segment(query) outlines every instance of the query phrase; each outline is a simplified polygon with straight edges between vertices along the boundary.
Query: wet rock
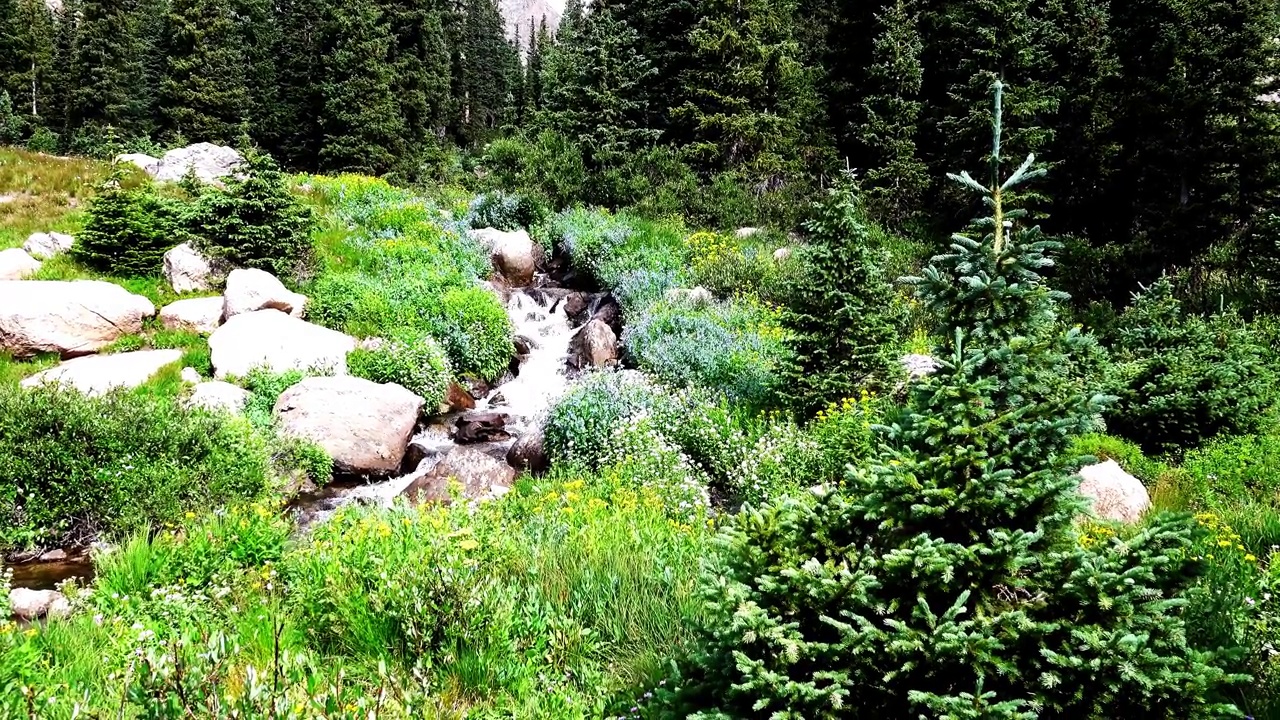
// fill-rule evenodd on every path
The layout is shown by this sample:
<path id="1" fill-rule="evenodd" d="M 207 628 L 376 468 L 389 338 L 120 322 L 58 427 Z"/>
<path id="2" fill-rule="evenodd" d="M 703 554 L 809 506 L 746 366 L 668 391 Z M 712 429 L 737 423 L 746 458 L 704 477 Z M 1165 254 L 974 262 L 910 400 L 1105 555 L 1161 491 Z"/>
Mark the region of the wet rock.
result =
<path id="1" fill-rule="evenodd" d="M 333 460 L 335 471 L 340 474 L 389 475 L 398 472 L 402 466 L 409 442 L 422 410 L 423 399 L 397 384 L 379 384 L 356 377 L 311 377 L 286 390 L 275 403 L 274 411 L 281 434 L 310 440 L 323 447 Z"/>
<path id="2" fill-rule="evenodd" d="M 587 315 L 590 303 L 588 296 L 583 293 L 573 293 L 565 297 L 563 304 L 565 315 L 569 320 L 571 325 L 575 327 L 583 324 L 589 319 Z"/>
<path id="3" fill-rule="evenodd" d="M 545 473 L 550 467 L 550 461 L 545 451 L 544 444 L 544 428 L 539 425 L 531 428 L 514 442 L 509 449 L 506 458 L 508 464 L 518 470 L 527 470 L 535 474 Z"/>
<path id="4" fill-rule="evenodd" d="M 212 286 L 215 276 L 215 270 L 212 262 L 189 243 L 182 243 L 167 251 L 163 257 L 163 275 L 174 291 L 180 293 L 209 290 Z"/>
<path id="5" fill-rule="evenodd" d="M 459 498 L 466 500 L 485 500 L 501 496 L 509 489 L 517 472 L 506 463 L 474 448 L 468 447 L 455 447 L 428 471 L 411 482 L 401 494 L 414 504 L 421 504 L 431 502 L 450 502 L 456 489 Z"/>
<path id="6" fill-rule="evenodd" d="M 482 379 L 473 377 L 465 377 L 460 380 L 463 386 L 476 401 L 485 398 L 491 392 L 492 386 L 486 381 Z"/>
<path id="7" fill-rule="evenodd" d="M 448 411 L 461 411 L 474 409 L 476 404 L 471 394 L 456 381 L 451 381 L 448 387 L 444 403 Z"/>
<path id="8" fill-rule="evenodd" d="M 527 356 L 536 345 L 531 339 L 522 335 L 516 335 L 513 340 L 513 345 L 517 355 Z"/>
<path id="9" fill-rule="evenodd" d="M 21 248 L 36 259 L 45 260 L 70 250 L 74 244 L 74 237 L 62 233 L 52 232 L 39 232 L 31 234 Z"/>
<path id="10" fill-rule="evenodd" d="M 39 558 L 39 562 L 46 563 L 66 561 L 69 556 L 65 550 L 61 549 L 55 549 L 43 553 Z"/>
<path id="11" fill-rule="evenodd" d="M 617 360 L 618 356 L 618 343 L 617 336 L 609 325 L 600 319 L 593 319 L 570 341 L 570 351 L 567 363 L 571 369 L 579 370 L 589 367 L 603 367 Z"/>
<path id="12" fill-rule="evenodd" d="M 100 281 L 0 281 L 0 349 L 18 357 L 25 357 L 41 352 L 55 352 L 68 357 L 95 352 L 122 336 L 141 332 L 143 320 L 155 315 L 155 307 L 147 298 L 133 294 L 114 284 Z"/>
<path id="13" fill-rule="evenodd" d="M 36 374 L 22 381 L 22 387 L 34 387 L 44 384 L 59 384 L 91 396 L 102 395 L 116 388 L 133 388 L 142 385 L 164 367 L 182 359 L 182 351 L 176 350 L 151 350 L 82 357 L 68 360 L 53 368 Z"/>
<path id="14" fill-rule="evenodd" d="M 212 297 L 208 298 L 195 298 L 176 301 L 165 306 L 160 310 L 159 317 L 162 325 L 167 329 L 189 331 L 207 335 L 215 331 L 221 323 L 224 303 L 222 297 Z"/>
<path id="15" fill-rule="evenodd" d="M 355 346 L 355 339 L 349 336 L 287 315 L 277 310 L 263 310 L 234 316 L 217 329 L 209 339 L 210 355 L 216 378 L 221 379 L 231 375 L 242 377 L 254 368 L 266 367 L 275 373 L 294 369 L 305 371 L 327 371 L 337 375 L 346 375 L 346 356 Z"/>
<path id="16" fill-rule="evenodd" d="M 424 462 L 438 459 L 456 446 L 446 426 L 437 424 L 429 426 L 416 436 L 412 438 L 406 451 L 404 467 L 421 470 Z"/>
<path id="17" fill-rule="evenodd" d="M 491 407 L 504 406 L 508 404 L 507 398 L 505 396 L 500 390 L 491 396 L 489 400 L 489 404 Z"/>
<path id="18" fill-rule="evenodd" d="M 294 317 L 302 317 L 307 297 L 303 295 L 289 291 L 276 277 L 265 271 L 256 269 L 237 269 L 228 274 L 224 296 L 223 318 L 228 320 L 237 315 L 268 309 L 278 310 Z"/>
<path id="19" fill-rule="evenodd" d="M 1140 480 L 1124 471 L 1113 459 L 1104 462 L 1086 466 L 1079 471 L 1081 481 L 1079 492 L 1091 501 L 1094 515 L 1103 519 L 1131 523 L 1138 522 L 1151 505 L 1149 494 Z"/>
<path id="20" fill-rule="evenodd" d="M 511 436 L 505 429 L 510 419 L 509 414 L 496 412 L 477 412 L 458 418 L 455 423 L 454 440 L 460 444 L 469 444 L 509 440 Z"/>
<path id="21" fill-rule="evenodd" d="M 11 248 L 0 251 L 0 280 L 11 281 L 22 280 L 36 274 L 43 264 L 23 249 L 17 248 Z"/>
<path id="22" fill-rule="evenodd" d="M 490 228 L 471 230 L 472 237 L 489 251 L 494 268 L 508 284 L 514 287 L 530 285 L 533 281 L 536 265 L 534 254 L 534 245 L 528 233 L 524 229 L 508 232 Z"/>
<path id="23" fill-rule="evenodd" d="M 208 382 L 199 382 L 195 387 L 191 395 L 186 401 L 186 406 L 190 408 L 201 408 L 214 412 L 223 412 L 231 414 L 240 413 L 244 408 L 251 393 L 231 383 L 219 381 Z"/>
<path id="24" fill-rule="evenodd" d="M 593 320 L 599 320 L 607 324 L 619 336 L 622 330 L 622 315 L 621 308 L 612 296 L 608 296 L 599 302 L 593 316 Z"/>
<path id="25" fill-rule="evenodd" d="M 33 590 L 25 588 L 13 588 L 9 593 L 9 601 L 13 615 L 22 620 L 32 621 L 44 618 L 52 619 L 65 617 L 70 614 L 71 606 L 64 594 L 51 590 Z"/>

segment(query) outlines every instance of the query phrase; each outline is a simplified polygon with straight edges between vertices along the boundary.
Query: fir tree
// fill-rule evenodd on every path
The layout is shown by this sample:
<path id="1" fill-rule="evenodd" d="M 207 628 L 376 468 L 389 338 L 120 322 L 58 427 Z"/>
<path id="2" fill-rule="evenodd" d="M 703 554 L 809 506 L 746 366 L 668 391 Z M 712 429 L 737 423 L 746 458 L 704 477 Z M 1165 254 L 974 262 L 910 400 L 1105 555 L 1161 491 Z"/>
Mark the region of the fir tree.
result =
<path id="1" fill-rule="evenodd" d="M 685 89 L 682 80 L 683 76 L 694 68 L 694 53 L 689 31 L 698 19 L 697 4 L 691 0 L 627 0 L 613 3 L 613 12 L 616 18 L 634 31 L 637 51 L 648 59 L 655 72 L 641 86 L 635 100 L 645 109 L 644 126 L 660 130 L 669 135 L 674 133 L 669 114 L 669 108 L 683 104 Z M 672 136 L 671 141 L 686 142 L 688 137 Z"/>
<path id="2" fill-rule="evenodd" d="M 531 108 L 534 112 L 542 107 L 543 97 L 544 56 L 552 47 L 552 38 L 548 28 L 546 17 L 544 15 L 531 42 L 526 71 L 526 78 L 527 94 Z M 531 33 L 533 27 L 531 22 Z"/>
<path id="3" fill-rule="evenodd" d="M 161 92 L 166 131 L 174 138 L 228 144 L 234 142 L 244 130 L 249 110 L 249 98 L 246 83 L 248 68 L 241 27 L 236 20 L 231 0 L 174 0 L 171 6 L 169 25 L 171 30 L 167 68 Z"/>
<path id="4" fill-rule="evenodd" d="M 464 0 L 464 14 L 455 43 L 453 94 L 457 109 L 454 120 L 454 133 L 462 143 L 476 142 L 488 137 L 498 128 L 513 106 L 514 77 L 520 70 L 519 57 L 515 48 L 506 40 L 503 21 L 495 0 Z"/>
<path id="5" fill-rule="evenodd" d="M 74 128 L 88 127 L 96 132 L 109 127 L 128 133 L 142 132 L 148 124 L 146 94 L 143 90 L 145 79 L 144 49 L 135 24 L 136 16 L 130 12 L 132 5 L 113 0 L 79 0 L 78 20 L 66 20 L 75 23 L 75 52 L 71 93 L 68 102 L 68 122 Z"/>
<path id="6" fill-rule="evenodd" d="M 706 575 L 706 650 L 698 657 L 681 696 L 691 705 L 712 709 L 697 717 L 866 718 L 934 717 L 1004 719 L 1113 717 L 1200 718 L 1233 716 L 1235 708 L 1215 703 L 1226 684 L 1244 679 L 1224 674 L 1216 656 L 1190 649 L 1179 607 L 1199 564 L 1188 551 L 1197 529 L 1187 516 L 1161 516 L 1131 535 L 1084 547 L 1071 527 L 1083 504 L 1075 492 L 1074 459 L 1066 456 L 1070 436 L 1088 427 L 1107 400 L 1062 381 L 1064 362 L 1088 341 L 1078 329 L 1063 330 L 1056 316 L 1061 294 L 1048 289 L 1040 275 L 1054 246 L 1005 204 L 1010 192 L 1035 175 L 1030 157 L 1010 175 L 1001 174 L 1000 87 L 997 83 L 992 180 L 988 186 L 964 174 L 954 178 L 984 199 L 991 213 L 977 224 L 980 237 L 954 236 L 952 248 L 911 282 L 922 301 L 950 326 L 934 355 L 944 363 L 935 375 L 912 384 L 907 403 L 885 422 L 880 459 L 851 471 L 844 487 L 821 487 L 812 497 L 789 499 L 742 513 L 722 535 L 722 563 Z"/>
<path id="7" fill-rule="evenodd" d="M 393 91 L 398 102 L 405 135 L 404 144 L 405 148 L 400 169 L 404 175 L 411 176 L 416 172 L 428 147 L 435 144 L 438 128 L 442 126 L 448 102 L 449 59 L 437 4 L 403 0 L 389 0 L 384 3 L 393 39 L 390 61 L 394 74 Z"/>
<path id="8" fill-rule="evenodd" d="M 274 114 L 278 119 L 278 135 L 266 143 L 286 165 L 315 167 L 323 141 L 321 123 L 325 110 L 325 63 L 326 9 L 319 4 L 305 0 L 280 0 L 277 11 L 279 30 L 277 44 L 273 54 L 277 58 L 280 89 Z"/>
<path id="9" fill-rule="evenodd" d="M 16 0 L 16 31 L 13 35 L 15 67 L 6 84 L 15 99 L 19 112 L 32 117 L 33 122 L 43 122 L 42 115 L 49 115 L 49 107 L 53 99 L 54 64 L 56 52 L 56 37 L 54 17 L 43 0 Z"/>
<path id="10" fill-rule="evenodd" d="M 326 78 L 323 84 L 324 107 L 320 125 L 323 140 L 319 153 L 320 166 L 326 170 L 381 174 L 392 170 L 403 151 L 404 127 L 394 92 L 394 72 L 389 62 L 393 36 L 375 0 L 353 0 L 332 8 L 325 35 L 328 47 L 332 47 L 326 66 Z"/>
<path id="11" fill-rule="evenodd" d="M 861 133 L 869 164 L 863 183 L 868 195 L 868 203 L 876 214 L 895 227 L 900 228 L 919 212 L 922 195 L 928 184 L 927 169 L 918 157 L 915 140 L 922 109 L 919 95 L 923 80 L 923 70 L 920 64 L 922 44 L 918 31 L 918 19 L 909 0 L 896 0 L 879 18 L 880 33 L 874 44 L 875 61 L 866 75 L 873 92 L 864 101 L 866 120 Z"/>

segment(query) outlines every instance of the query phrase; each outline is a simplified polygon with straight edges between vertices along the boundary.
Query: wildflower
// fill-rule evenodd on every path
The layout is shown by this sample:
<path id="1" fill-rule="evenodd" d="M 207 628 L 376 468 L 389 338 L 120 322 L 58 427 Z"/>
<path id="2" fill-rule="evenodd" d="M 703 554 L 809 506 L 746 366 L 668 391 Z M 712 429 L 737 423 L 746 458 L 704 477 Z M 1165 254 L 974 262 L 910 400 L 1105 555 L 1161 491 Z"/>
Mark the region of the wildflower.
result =
<path id="1" fill-rule="evenodd" d="M 1257 559 L 1256 556 L 1250 553 L 1251 554 L 1246 554 L 1244 558 L 1247 562 L 1256 562 Z"/>
<path id="2" fill-rule="evenodd" d="M 194 512 L 189 511 L 185 513 L 184 517 L 188 520 L 196 519 L 195 518 L 196 516 Z"/>
<path id="3" fill-rule="evenodd" d="M 480 545 L 477 541 L 471 538 L 467 538 L 459 542 L 459 547 L 465 551 L 470 551 L 475 549 Z"/>

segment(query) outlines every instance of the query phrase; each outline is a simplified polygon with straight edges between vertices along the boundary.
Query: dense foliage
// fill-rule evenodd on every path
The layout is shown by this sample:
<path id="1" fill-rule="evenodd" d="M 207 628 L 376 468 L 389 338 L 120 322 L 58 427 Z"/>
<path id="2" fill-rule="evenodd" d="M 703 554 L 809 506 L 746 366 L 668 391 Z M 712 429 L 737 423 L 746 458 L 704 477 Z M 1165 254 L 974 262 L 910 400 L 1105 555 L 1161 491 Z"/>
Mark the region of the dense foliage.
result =
<path id="1" fill-rule="evenodd" d="M 123 276 L 159 276 L 164 253 L 182 241 L 189 214 L 189 208 L 178 198 L 162 194 L 149 184 L 126 189 L 121 184 L 122 175 L 117 174 L 104 183 L 90 205 L 88 219 L 72 250 L 75 258 L 89 267 Z"/>

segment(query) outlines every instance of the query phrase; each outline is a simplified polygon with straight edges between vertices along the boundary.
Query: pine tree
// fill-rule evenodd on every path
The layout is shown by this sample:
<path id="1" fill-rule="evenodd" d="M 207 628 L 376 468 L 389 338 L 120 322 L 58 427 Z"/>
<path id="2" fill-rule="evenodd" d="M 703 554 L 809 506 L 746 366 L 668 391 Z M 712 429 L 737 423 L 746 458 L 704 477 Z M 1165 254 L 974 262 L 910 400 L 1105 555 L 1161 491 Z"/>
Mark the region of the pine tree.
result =
<path id="1" fill-rule="evenodd" d="M 813 121 L 821 114 L 810 71 L 798 61 L 799 49 L 791 34 L 794 3 L 763 0 L 710 0 L 699 5 L 700 18 L 689 34 L 694 50 L 693 67 L 684 77 L 689 100 L 672 111 L 678 121 L 685 123 L 694 140 L 689 149 L 707 170 L 737 170 L 762 190 L 779 187 L 798 174 L 820 151 L 806 137 L 805 127 L 822 127 Z"/>
<path id="2" fill-rule="evenodd" d="M 393 90 L 400 107 L 400 113 L 405 132 L 403 156 L 400 163 L 400 172 L 408 177 L 416 173 L 428 147 L 435 144 L 437 130 L 442 125 L 448 102 L 449 57 L 445 45 L 439 10 L 434 2 L 426 4 L 412 0 L 387 0 L 384 5 L 393 38 L 390 61 L 394 74 Z"/>
<path id="3" fill-rule="evenodd" d="M 242 28 L 237 22 L 231 0 L 172 0 L 169 24 L 171 30 L 167 68 L 161 91 L 161 107 L 166 120 L 165 129 L 171 138 L 231 145 L 244 132 L 249 113 L 249 94 L 246 85 L 248 67 Z"/>
<path id="4" fill-rule="evenodd" d="M 325 31 L 326 47 L 331 48 L 325 68 L 323 88 L 324 106 L 320 124 L 323 140 L 319 153 L 320 167 L 330 171 L 360 172 L 377 175 L 390 171 L 402 154 L 405 132 L 399 105 L 394 94 L 394 71 L 390 63 L 393 35 L 376 0 L 352 0 L 330 8 L 331 15 Z"/>
<path id="5" fill-rule="evenodd" d="M 13 33 L 15 66 L 12 73 L 1 86 L 8 88 L 20 113 L 31 116 L 32 122 L 43 123 L 53 98 L 53 87 L 55 50 L 55 26 L 54 17 L 43 0 L 16 0 L 15 28 L 17 32 Z"/>
<path id="6" fill-rule="evenodd" d="M 454 41 L 453 96 L 456 108 L 453 125 L 454 134 L 464 145 L 488 139 L 509 115 L 514 105 L 514 78 L 520 69 L 519 56 L 514 46 L 506 40 L 503 20 L 495 0 L 464 0 L 464 14 Z"/>
<path id="7" fill-rule="evenodd" d="M 100 132 L 108 127 L 127 133 L 140 133 L 146 130 L 148 105 L 143 87 L 145 80 L 144 48 L 135 26 L 136 17 L 131 11 L 134 6 L 115 0 L 80 0 L 76 24 L 73 72 L 73 85 L 68 102 L 68 122 L 72 129 L 87 128 L 94 132 Z"/>
<path id="8" fill-rule="evenodd" d="M 531 109 L 535 112 L 542 107 L 543 99 L 544 56 L 552 47 L 552 38 L 544 15 L 531 42 L 526 71 L 526 87 Z M 533 28 L 531 21 L 531 33 Z"/>
<path id="9" fill-rule="evenodd" d="M 282 91 L 278 65 L 282 60 L 275 55 L 280 43 L 280 29 L 274 0 L 233 0 L 238 24 L 238 35 L 243 51 L 246 98 L 246 116 L 255 142 L 262 147 L 275 146 L 284 130 L 282 126 Z"/>
<path id="10" fill-rule="evenodd" d="M 874 44 L 875 62 L 866 74 L 872 93 L 864 101 L 866 121 L 861 134 L 869 164 L 863 183 L 867 191 L 868 203 L 875 214 L 894 227 L 900 228 L 920 212 L 921 198 L 929 183 L 926 168 L 918 156 L 915 140 L 922 108 L 919 96 L 923 80 L 923 70 L 920 64 L 922 44 L 918 31 L 918 20 L 911 0 L 897 0 L 879 18 L 880 33 Z"/>
<path id="11" fill-rule="evenodd" d="M 279 28 L 278 43 L 273 54 L 277 59 L 280 89 L 274 114 L 278 119 L 278 134 L 266 144 L 285 165 L 300 167 L 315 167 L 323 142 L 321 123 L 325 110 L 325 61 L 326 7 L 308 0 L 280 0 L 277 10 Z"/>
<path id="12" fill-rule="evenodd" d="M 1000 87 L 997 83 L 991 184 L 961 174 L 957 184 L 981 195 L 991 213 L 976 224 L 981 236 L 955 235 L 952 248 L 912 281 L 919 298 L 949 325 L 934 355 L 944 363 L 934 375 L 911 385 L 907 403 L 880 428 L 884 446 L 871 466 L 852 469 L 845 484 L 741 513 L 721 536 L 721 563 L 706 576 L 706 650 L 697 656 L 680 697 L 694 708 L 712 709 L 698 717 L 1015 719 L 1116 717 L 1199 718 L 1235 716 L 1235 708 L 1215 703 L 1227 684 L 1245 679 L 1222 672 L 1219 657 L 1189 648 L 1180 605 L 1199 564 L 1188 550 L 1198 531 L 1186 516 L 1161 516 L 1130 535 L 1084 546 L 1071 525 L 1083 508 L 1071 470 L 1080 460 L 1066 456 L 1071 435 L 1087 428 L 1106 400 L 1063 380 L 1063 364 L 1088 341 L 1078 329 L 1063 330 L 1056 316 L 1061 294 L 1048 289 L 1040 275 L 1057 243 L 1044 240 L 1005 200 L 1032 176 L 1032 156 L 1010 174 L 1001 173 Z"/>
<path id="13" fill-rule="evenodd" d="M 669 116 L 669 108 L 683 104 L 684 96 L 683 76 L 694 67 L 695 60 L 689 32 L 697 20 L 697 3 L 690 0 L 625 0 L 613 4 L 613 11 L 616 18 L 634 31 L 636 51 L 647 58 L 654 69 L 653 75 L 644 82 L 635 100 L 647 110 L 641 125 L 663 131 L 673 141 L 682 143 L 690 139 L 676 135 Z"/>

